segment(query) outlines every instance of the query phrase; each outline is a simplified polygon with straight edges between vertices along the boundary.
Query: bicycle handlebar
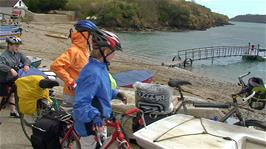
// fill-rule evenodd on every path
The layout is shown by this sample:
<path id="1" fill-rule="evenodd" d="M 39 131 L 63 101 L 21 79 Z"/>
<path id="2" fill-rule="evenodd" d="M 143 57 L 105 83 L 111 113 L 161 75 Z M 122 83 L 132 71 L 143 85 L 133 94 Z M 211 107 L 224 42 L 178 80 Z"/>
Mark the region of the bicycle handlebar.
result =
<path id="1" fill-rule="evenodd" d="M 252 72 L 248 72 L 246 73 L 241 75 L 237 78 L 242 78 L 250 74 Z"/>
<path id="2" fill-rule="evenodd" d="M 240 84 L 245 86 L 245 84 L 243 80 L 243 78 L 251 73 L 252 72 L 247 72 L 247 73 L 240 75 L 238 78 Z"/>

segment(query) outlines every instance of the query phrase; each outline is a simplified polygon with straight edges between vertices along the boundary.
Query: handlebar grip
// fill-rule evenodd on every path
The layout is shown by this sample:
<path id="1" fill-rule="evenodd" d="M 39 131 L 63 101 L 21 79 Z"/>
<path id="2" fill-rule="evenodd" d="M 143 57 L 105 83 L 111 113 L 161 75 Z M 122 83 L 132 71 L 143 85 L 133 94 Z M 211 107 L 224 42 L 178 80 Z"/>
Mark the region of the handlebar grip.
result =
<path id="1" fill-rule="evenodd" d="M 230 104 L 224 104 L 210 103 L 200 102 L 196 102 L 198 103 L 193 103 L 194 108 L 195 107 L 208 108 L 210 107 L 213 108 L 230 108 Z"/>

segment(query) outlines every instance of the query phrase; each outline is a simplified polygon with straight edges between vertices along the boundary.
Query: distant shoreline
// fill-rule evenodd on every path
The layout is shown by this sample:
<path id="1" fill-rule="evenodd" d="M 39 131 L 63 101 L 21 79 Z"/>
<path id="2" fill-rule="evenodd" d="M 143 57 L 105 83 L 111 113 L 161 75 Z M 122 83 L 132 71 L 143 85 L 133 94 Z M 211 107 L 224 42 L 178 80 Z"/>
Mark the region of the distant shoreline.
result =
<path id="1" fill-rule="evenodd" d="M 246 15 L 239 15 L 234 17 L 230 19 L 230 21 L 243 22 L 257 23 L 261 23 L 266 24 L 266 15 L 254 15 L 248 14 Z"/>

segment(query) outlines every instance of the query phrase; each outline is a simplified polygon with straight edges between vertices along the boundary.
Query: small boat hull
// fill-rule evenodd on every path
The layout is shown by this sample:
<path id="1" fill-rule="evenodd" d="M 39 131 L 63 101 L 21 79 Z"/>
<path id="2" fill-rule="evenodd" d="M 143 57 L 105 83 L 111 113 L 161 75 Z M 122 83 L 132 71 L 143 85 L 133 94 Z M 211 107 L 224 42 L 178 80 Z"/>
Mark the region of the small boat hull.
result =
<path id="1" fill-rule="evenodd" d="M 209 148 L 213 149 L 215 148 L 219 149 L 224 148 L 224 149 L 231 148 L 245 149 L 252 148 L 266 148 L 266 132 L 257 130 L 251 128 L 247 128 L 228 124 L 202 118 L 201 119 L 188 115 L 181 114 L 177 114 L 165 118 L 155 122 L 149 125 L 145 128 L 143 128 L 134 133 L 136 140 L 139 145 L 144 148 L 152 148 L 156 149 L 161 148 L 165 149 L 188 148 Z M 229 138 L 231 139 L 224 139 Z"/>

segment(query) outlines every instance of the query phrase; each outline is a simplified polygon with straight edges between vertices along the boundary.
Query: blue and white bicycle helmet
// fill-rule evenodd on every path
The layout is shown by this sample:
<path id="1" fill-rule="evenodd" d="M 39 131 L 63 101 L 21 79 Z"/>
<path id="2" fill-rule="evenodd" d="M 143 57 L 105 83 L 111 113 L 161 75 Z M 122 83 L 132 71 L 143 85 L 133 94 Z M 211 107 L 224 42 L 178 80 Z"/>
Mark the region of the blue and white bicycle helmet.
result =
<path id="1" fill-rule="evenodd" d="M 96 31 L 97 30 L 97 26 L 92 22 L 88 20 L 82 20 L 78 21 L 74 26 L 75 28 L 78 32 L 91 31 Z"/>
<path id="2" fill-rule="evenodd" d="M 9 44 L 22 44 L 22 40 L 19 38 L 15 36 L 10 36 L 6 38 L 6 42 Z"/>

